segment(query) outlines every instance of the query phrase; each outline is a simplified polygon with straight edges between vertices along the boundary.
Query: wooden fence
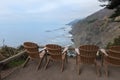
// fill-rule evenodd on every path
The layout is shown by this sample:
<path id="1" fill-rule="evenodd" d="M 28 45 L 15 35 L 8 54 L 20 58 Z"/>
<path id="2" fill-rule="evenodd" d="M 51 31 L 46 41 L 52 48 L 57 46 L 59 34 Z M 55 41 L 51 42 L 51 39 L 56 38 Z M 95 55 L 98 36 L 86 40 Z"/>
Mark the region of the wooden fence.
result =
<path id="1" fill-rule="evenodd" d="M 20 57 L 25 54 L 26 50 L 22 51 L 15 55 L 1 61 L 0 62 L 0 80 L 1 80 L 1 71 L 4 66 L 5 65 L 14 60 Z M 74 50 L 74 48 L 67 48 L 70 50 Z M 39 48 L 44 48 L 44 46 L 39 46 Z M 63 46 L 63 48 L 64 48 L 64 47 Z"/>

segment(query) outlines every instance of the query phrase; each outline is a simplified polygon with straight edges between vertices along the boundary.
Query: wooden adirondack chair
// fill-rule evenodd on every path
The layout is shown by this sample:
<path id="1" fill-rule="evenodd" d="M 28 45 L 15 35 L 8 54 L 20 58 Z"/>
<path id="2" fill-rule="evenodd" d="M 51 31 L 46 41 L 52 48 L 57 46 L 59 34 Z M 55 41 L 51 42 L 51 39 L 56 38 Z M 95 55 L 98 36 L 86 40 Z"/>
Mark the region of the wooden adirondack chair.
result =
<path id="1" fill-rule="evenodd" d="M 46 69 L 50 61 L 57 61 L 62 62 L 61 71 L 63 71 L 64 67 L 64 62 L 66 61 L 67 63 L 67 49 L 69 48 L 64 48 L 64 49 L 60 46 L 56 44 L 47 44 L 46 47 L 47 55 L 48 53 L 50 57 L 49 58 L 45 67 L 45 69 Z"/>
<path id="2" fill-rule="evenodd" d="M 110 47 L 108 50 L 102 49 L 99 50 L 103 53 L 104 53 L 103 64 L 106 76 L 108 76 L 108 69 L 109 65 L 113 66 L 120 67 L 120 46 L 114 46 Z"/>
<path id="3" fill-rule="evenodd" d="M 38 70 L 40 68 L 41 64 L 42 61 L 45 56 L 45 51 L 43 50 L 39 51 L 39 47 L 36 43 L 30 42 L 24 42 L 24 44 L 23 45 L 28 55 L 28 57 L 25 62 L 23 66 L 24 68 L 30 59 L 34 59 L 38 58 L 40 60 L 37 68 Z"/>
<path id="4" fill-rule="evenodd" d="M 97 62 L 96 57 L 96 55 L 99 49 L 99 47 L 95 45 L 84 45 L 80 46 L 80 47 L 75 49 L 75 50 L 77 54 L 76 58 L 76 62 L 78 65 L 78 69 L 79 69 L 78 73 L 80 74 L 81 70 L 80 71 L 81 67 L 81 64 L 90 64 L 88 65 L 94 64 L 96 68 L 98 76 L 100 75 L 99 68 L 100 70 L 100 67 Z"/>

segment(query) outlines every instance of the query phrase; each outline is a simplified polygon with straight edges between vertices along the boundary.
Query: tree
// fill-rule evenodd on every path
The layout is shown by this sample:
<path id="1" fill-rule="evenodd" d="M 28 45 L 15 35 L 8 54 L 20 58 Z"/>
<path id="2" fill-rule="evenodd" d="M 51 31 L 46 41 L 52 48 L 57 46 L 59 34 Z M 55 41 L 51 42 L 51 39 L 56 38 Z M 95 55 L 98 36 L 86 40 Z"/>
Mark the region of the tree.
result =
<path id="1" fill-rule="evenodd" d="M 110 16 L 112 17 L 111 18 L 115 17 L 120 16 L 120 0 L 98 0 L 101 2 L 108 2 L 108 4 L 107 5 L 103 5 L 101 6 L 106 6 L 106 8 L 111 9 L 116 9 L 114 14 Z"/>
<path id="2" fill-rule="evenodd" d="M 119 7 L 120 5 L 120 0 L 98 0 L 101 2 L 108 2 L 108 4 L 107 5 L 103 5 L 105 6 L 109 9 L 113 9 Z"/>

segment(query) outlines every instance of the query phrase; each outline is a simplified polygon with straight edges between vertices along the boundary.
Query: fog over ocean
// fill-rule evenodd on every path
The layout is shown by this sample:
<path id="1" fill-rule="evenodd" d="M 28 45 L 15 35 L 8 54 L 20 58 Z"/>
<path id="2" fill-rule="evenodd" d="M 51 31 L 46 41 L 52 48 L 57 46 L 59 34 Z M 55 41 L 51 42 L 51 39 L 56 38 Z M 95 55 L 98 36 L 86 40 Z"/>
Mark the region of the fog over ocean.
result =
<path id="1" fill-rule="evenodd" d="M 22 42 L 29 41 L 30 41 L 38 43 L 40 45 L 44 45 L 49 43 L 53 43 L 62 45 L 63 46 L 72 44 L 71 39 L 71 35 L 69 33 L 70 29 L 71 31 L 71 26 L 65 25 L 50 25 L 49 27 L 45 26 L 42 27 L 41 25 L 40 28 L 38 24 L 38 26 L 33 26 L 35 27 L 27 25 L 26 26 L 22 25 L 24 26 L 20 25 L 19 26 L 17 25 L 12 26 L 14 25 L 7 27 L 6 26 L 2 27 L 0 27 L 0 37 L 1 35 L 0 40 L 0 46 L 2 46 L 4 44 L 10 46 L 16 47 L 22 44 L 24 43 Z"/>
<path id="2" fill-rule="evenodd" d="M 64 24 L 67 24 L 72 21 L 76 19 L 82 19 L 95 12 L 101 9 L 100 5 L 101 3 L 97 0 L 51 0 L 53 1 L 47 0 L 23 0 L 25 1 L 19 0 L 4 0 L 0 2 L 0 46 L 4 45 L 3 44 L 11 46 L 15 46 L 15 47 L 20 45 L 24 43 L 22 42 L 28 41 L 32 41 L 37 43 L 40 45 L 44 45 L 48 43 L 55 43 L 65 46 L 63 45 L 68 45 L 72 44 L 71 40 L 70 39 L 71 35 L 69 35 L 70 26 Z"/>

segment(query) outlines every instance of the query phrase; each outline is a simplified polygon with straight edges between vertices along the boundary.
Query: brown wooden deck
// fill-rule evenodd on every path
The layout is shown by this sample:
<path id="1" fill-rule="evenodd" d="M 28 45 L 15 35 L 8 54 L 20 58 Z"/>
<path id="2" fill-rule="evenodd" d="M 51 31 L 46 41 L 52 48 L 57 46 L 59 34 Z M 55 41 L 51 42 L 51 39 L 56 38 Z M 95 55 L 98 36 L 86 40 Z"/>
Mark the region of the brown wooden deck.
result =
<path id="1" fill-rule="evenodd" d="M 77 66 L 75 62 L 75 59 L 73 58 L 68 58 L 68 64 L 65 64 L 65 68 L 63 72 L 60 71 L 60 64 L 58 62 L 54 63 L 51 62 L 48 66 L 48 67 L 45 71 L 44 66 L 45 65 L 44 60 L 41 68 L 42 69 L 38 70 L 36 69 L 38 64 L 37 65 L 37 60 L 35 61 L 30 61 L 26 67 L 24 68 L 23 68 L 20 66 L 16 69 L 10 74 L 5 77 L 4 76 L 4 74 L 2 73 L 3 80 L 120 80 L 120 68 L 118 67 L 119 68 L 111 67 L 109 69 L 110 73 L 108 78 L 105 76 L 103 68 L 101 70 L 101 76 L 99 77 L 97 77 L 94 67 L 95 68 L 94 66 L 83 65 L 81 74 L 79 75 L 78 76 Z"/>

